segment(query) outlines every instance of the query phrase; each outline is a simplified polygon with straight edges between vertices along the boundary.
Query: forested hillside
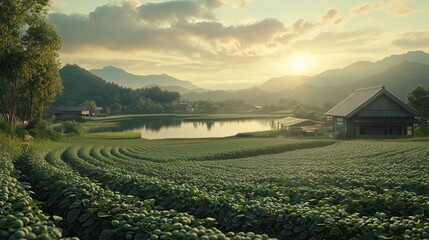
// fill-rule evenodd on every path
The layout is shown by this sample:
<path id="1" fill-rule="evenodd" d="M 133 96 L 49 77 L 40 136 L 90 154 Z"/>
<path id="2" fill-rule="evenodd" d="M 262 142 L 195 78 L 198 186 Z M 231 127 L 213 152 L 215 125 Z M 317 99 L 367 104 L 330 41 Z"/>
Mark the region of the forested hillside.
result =
<path id="1" fill-rule="evenodd" d="M 60 71 L 64 87 L 62 95 L 58 96 L 54 104 L 57 106 L 77 106 L 81 104 L 86 100 L 91 99 L 95 101 L 97 106 L 108 107 L 112 113 L 147 113 L 167 111 L 171 111 L 173 106 L 173 102 L 179 100 L 180 94 L 176 92 L 164 91 L 157 87 L 144 88 L 134 90 L 130 88 L 125 88 L 113 83 L 109 83 L 77 65 L 65 65 Z"/>

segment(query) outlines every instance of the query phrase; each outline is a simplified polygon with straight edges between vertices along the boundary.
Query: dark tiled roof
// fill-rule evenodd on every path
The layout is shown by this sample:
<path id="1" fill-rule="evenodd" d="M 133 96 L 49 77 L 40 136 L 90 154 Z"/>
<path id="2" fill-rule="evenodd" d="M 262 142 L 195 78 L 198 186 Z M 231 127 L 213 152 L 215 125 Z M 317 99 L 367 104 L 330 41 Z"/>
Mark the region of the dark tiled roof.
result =
<path id="1" fill-rule="evenodd" d="M 293 126 L 303 124 L 321 124 L 324 122 L 313 121 L 313 120 L 297 118 L 293 117 L 287 117 L 280 119 L 279 119 L 275 121 L 285 126 Z"/>
<path id="2" fill-rule="evenodd" d="M 326 115 L 332 116 L 345 117 L 350 117 L 375 99 L 382 94 L 384 94 L 399 105 L 405 110 L 409 112 L 413 116 L 417 117 L 418 115 L 415 110 L 410 107 L 402 101 L 386 90 L 384 86 L 373 87 L 367 88 L 357 89 L 349 96 L 326 113 Z"/>
<path id="3" fill-rule="evenodd" d="M 61 106 L 51 106 L 49 109 L 49 111 L 54 112 L 76 112 L 89 110 L 85 107 L 81 106 L 77 107 Z"/>
<path id="4" fill-rule="evenodd" d="M 349 96 L 326 113 L 326 115 L 337 116 L 345 117 L 354 111 L 372 98 L 378 93 L 384 89 L 384 87 L 378 86 L 376 87 L 357 89 Z"/>

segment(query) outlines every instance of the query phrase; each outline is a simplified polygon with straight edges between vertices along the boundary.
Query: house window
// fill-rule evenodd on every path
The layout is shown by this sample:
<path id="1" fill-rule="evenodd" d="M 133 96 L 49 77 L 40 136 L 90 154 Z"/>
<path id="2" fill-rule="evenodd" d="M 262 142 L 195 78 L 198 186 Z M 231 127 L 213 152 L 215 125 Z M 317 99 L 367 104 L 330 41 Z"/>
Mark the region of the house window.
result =
<path id="1" fill-rule="evenodd" d="M 339 126 L 343 126 L 344 125 L 343 120 L 343 118 L 336 118 L 336 125 Z"/>

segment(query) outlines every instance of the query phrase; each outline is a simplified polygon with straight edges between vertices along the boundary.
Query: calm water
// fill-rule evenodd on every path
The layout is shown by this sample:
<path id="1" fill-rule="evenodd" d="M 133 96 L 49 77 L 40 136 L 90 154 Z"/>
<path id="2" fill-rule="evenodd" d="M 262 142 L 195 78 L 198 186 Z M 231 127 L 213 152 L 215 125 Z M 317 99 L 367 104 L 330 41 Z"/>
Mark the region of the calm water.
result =
<path id="1" fill-rule="evenodd" d="M 106 132 L 111 131 L 115 132 L 122 131 L 130 131 L 141 132 L 141 137 L 147 139 L 183 138 L 201 138 L 222 137 L 233 136 L 238 133 L 259 131 L 263 131 L 272 129 L 272 120 L 264 119 L 237 120 L 207 121 L 185 121 L 175 118 L 162 118 L 158 119 L 136 119 L 119 122 L 117 126 L 94 129 L 90 132 Z"/>

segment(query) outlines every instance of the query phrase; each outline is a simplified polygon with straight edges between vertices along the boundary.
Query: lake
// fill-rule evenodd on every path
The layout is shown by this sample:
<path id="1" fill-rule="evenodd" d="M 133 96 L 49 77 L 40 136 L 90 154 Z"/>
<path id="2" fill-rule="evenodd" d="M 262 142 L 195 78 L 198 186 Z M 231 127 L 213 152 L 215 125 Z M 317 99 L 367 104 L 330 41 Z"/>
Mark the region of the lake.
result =
<path id="1" fill-rule="evenodd" d="M 149 139 L 184 138 L 208 138 L 233 136 L 239 133 L 271 130 L 273 125 L 272 120 L 270 119 L 253 119 L 231 120 L 183 120 L 179 118 L 173 118 L 130 119 L 116 122 L 114 125 L 107 125 L 103 127 L 95 128 L 90 129 L 90 132 L 122 132 L 129 131 L 140 132 L 142 138 Z"/>

